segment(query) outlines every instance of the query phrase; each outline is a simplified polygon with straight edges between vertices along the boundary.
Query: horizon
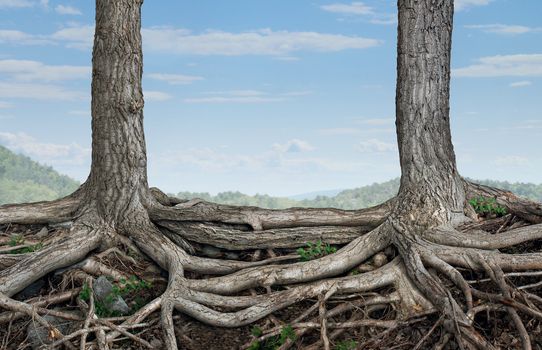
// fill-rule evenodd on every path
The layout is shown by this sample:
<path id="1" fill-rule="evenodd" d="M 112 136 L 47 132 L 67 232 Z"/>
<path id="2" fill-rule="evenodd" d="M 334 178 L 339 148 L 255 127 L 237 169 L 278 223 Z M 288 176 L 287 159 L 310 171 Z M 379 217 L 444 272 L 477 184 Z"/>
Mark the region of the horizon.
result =
<path id="1" fill-rule="evenodd" d="M 174 1 L 143 4 L 143 29 L 145 113 L 149 184 L 169 193 L 183 191 L 216 193 L 229 191 L 285 197 L 331 190 L 357 188 L 394 179 L 400 175 L 394 125 L 396 38 L 396 11 L 394 2 L 375 0 L 359 2 L 341 1 L 285 1 L 214 3 L 207 0 L 198 3 Z M 451 128 L 459 169 L 465 177 L 540 184 L 542 169 L 542 116 L 542 44 L 541 1 L 527 0 L 520 6 L 508 0 L 457 0 L 452 53 Z M 83 183 L 90 168 L 90 67 L 95 5 L 73 1 L 0 0 L 0 143 Z"/>

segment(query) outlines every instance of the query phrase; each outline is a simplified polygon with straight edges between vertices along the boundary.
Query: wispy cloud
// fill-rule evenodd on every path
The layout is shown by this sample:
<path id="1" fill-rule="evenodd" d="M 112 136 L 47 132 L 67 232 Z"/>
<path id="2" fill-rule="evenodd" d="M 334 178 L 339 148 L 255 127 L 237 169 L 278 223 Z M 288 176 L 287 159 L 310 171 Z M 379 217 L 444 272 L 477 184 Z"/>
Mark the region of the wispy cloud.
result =
<path id="1" fill-rule="evenodd" d="M 247 104 L 268 103 L 285 101 L 293 97 L 306 96 L 312 94 L 312 91 L 295 91 L 273 94 L 257 90 L 231 90 L 227 91 L 214 91 L 201 93 L 206 96 L 200 97 L 192 97 L 183 99 L 184 103 L 205 104 L 217 104 L 230 103 Z"/>
<path id="2" fill-rule="evenodd" d="M 47 8 L 49 4 L 49 0 L 0 0 L 0 9 L 3 8 L 28 8 L 38 6 L 40 6 L 44 8 Z"/>
<path id="3" fill-rule="evenodd" d="M 307 142 L 302 140 L 297 139 L 293 139 L 281 144 L 277 143 L 273 145 L 273 149 L 278 152 L 281 153 L 298 153 L 310 151 L 314 150 L 314 147 L 312 146 Z"/>
<path id="4" fill-rule="evenodd" d="M 529 163 L 529 159 L 527 157 L 515 155 L 511 155 L 507 156 L 502 156 L 498 157 L 494 160 L 494 164 L 500 166 L 508 167 L 509 166 L 513 167 L 516 166 L 524 166 L 528 164 Z"/>
<path id="5" fill-rule="evenodd" d="M 164 81 L 172 85 L 186 85 L 191 84 L 194 82 L 204 80 L 204 78 L 199 76 L 193 76 L 177 74 L 154 73 L 150 73 L 152 74 L 147 74 L 148 77 L 155 80 Z"/>
<path id="6" fill-rule="evenodd" d="M 514 55 L 501 55 L 478 58 L 478 63 L 462 68 L 458 68 L 451 70 L 454 77 L 493 77 L 514 76 L 518 77 L 535 76 L 542 76 L 542 54 L 518 54 Z"/>
<path id="7" fill-rule="evenodd" d="M 359 120 L 360 125 L 361 124 L 373 126 L 389 126 L 394 124 L 395 120 L 396 119 L 392 118 L 373 118 L 371 119 L 367 119 Z"/>
<path id="8" fill-rule="evenodd" d="M 503 35 L 516 35 L 537 32 L 542 32 L 542 27 L 531 27 L 520 25 L 491 24 L 485 24 L 483 25 L 465 25 L 465 28 L 473 29 L 477 29 L 487 33 L 491 33 Z"/>
<path id="9" fill-rule="evenodd" d="M 0 43 L 12 44 L 19 45 L 54 45 L 55 41 L 48 38 L 44 36 L 38 35 L 29 34 L 18 30 L 0 30 Z"/>
<path id="10" fill-rule="evenodd" d="M 494 0 L 455 0 L 454 2 L 454 6 L 455 10 L 460 11 L 465 10 L 471 7 L 488 5 Z"/>
<path id="11" fill-rule="evenodd" d="M 49 84 L 23 83 L 16 83 L 12 82 L 8 83 L 4 82 L 0 82 L 0 98 L 32 99 L 47 101 L 54 100 L 61 100 L 65 101 L 70 100 L 79 100 L 91 97 L 89 93 L 85 93 L 61 86 L 57 85 Z"/>
<path id="12" fill-rule="evenodd" d="M 145 90 L 144 93 L 144 97 L 145 101 L 157 102 L 164 101 L 171 99 L 173 97 L 169 94 L 164 92 L 158 91 L 153 91 Z"/>
<path id="13" fill-rule="evenodd" d="M 72 6 L 58 4 L 55 8 L 55 10 L 58 14 L 65 15 L 82 15 L 82 12 L 78 9 Z"/>
<path id="14" fill-rule="evenodd" d="M 288 56 L 290 53 L 303 51 L 318 52 L 332 52 L 350 49 L 363 49 L 376 46 L 380 44 L 379 40 L 360 37 L 311 32 L 274 31 L 270 29 L 266 29 L 237 33 L 218 31 L 206 31 L 199 34 L 195 34 L 185 29 L 163 28 L 147 28 L 142 31 L 148 50 L 180 54 L 203 55 L 223 55 L 227 56 L 252 55 Z"/>
<path id="15" fill-rule="evenodd" d="M 532 85 L 532 82 L 530 81 L 516 81 L 518 82 L 513 82 L 509 84 L 510 87 L 515 88 L 524 87 Z"/>
<path id="16" fill-rule="evenodd" d="M 360 129 L 356 128 L 346 127 L 342 127 L 344 128 L 328 128 L 317 130 L 321 133 L 325 135 L 353 135 L 358 134 L 362 131 Z"/>
<path id="17" fill-rule="evenodd" d="M 319 6 L 325 11 L 335 13 L 350 15 L 366 15 L 374 13 L 373 8 L 367 5 L 362 2 L 352 2 L 349 4 L 340 3 L 336 3 L 325 5 Z"/>
<path id="18" fill-rule="evenodd" d="M 209 30 L 199 33 L 194 33 L 189 30 L 165 27 L 142 28 L 144 48 L 148 51 L 165 52 L 170 54 L 193 55 L 219 55 L 228 56 L 251 55 L 262 55 L 275 56 L 281 58 L 290 57 L 293 52 L 334 52 L 352 49 L 364 49 L 380 45 L 380 40 L 370 38 L 313 32 L 274 31 L 270 29 L 263 29 L 236 33 L 223 31 Z M 8 31 L 0 32 L 0 40 L 14 44 L 63 44 L 67 47 L 87 50 L 92 47 L 94 27 L 87 25 L 74 25 L 59 30 L 50 35 L 34 35 L 18 31 Z"/>
<path id="19" fill-rule="evenodd" d="M 0 109 L 4 109 L 11 108 L 14 106 L 11 103 L 3 101 L 0 101 Z"/>
<path id="20" fill-rule="evenodd" d="M 91 75 L 91 69 L 89 66 L 47 65 L 41 62 L 28 60 L 0 60 L 0 74 L 6 74 L 11 78 L 20 81 L 57 81 L 81 79 L 90 79 Z"/>
<path id="21" fill-rule="evenodd" d="M 385 142 L 375 138 L 360 142 L 356 147 L 358 151 L 366 153 L 376 152 L 377 153 L 382 153 L 394 151 L 397 149 L 397 145 L 392 143 Z"/>
<path id="22" fill-rule="evenodd" d="M 86 164 L 90 158 L 91 148 L 86 148 L 76 143 L 66 144 L 47 143 L 41 142 L 26 133 L 18 133 L 0 132 L 0 142 L 10 149 L 17 152 L 21 152 L 39 161 L 54 165 L 79 165 Z"/>

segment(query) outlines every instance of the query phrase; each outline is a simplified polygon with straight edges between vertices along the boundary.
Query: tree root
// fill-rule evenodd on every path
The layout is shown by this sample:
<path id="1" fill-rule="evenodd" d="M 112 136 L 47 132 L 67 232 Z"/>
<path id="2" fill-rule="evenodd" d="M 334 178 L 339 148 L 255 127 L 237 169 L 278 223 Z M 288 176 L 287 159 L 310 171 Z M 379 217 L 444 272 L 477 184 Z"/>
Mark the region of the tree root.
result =
<path id="1" fill-rule="evenodd" d="M 132 264 L 135 260 L 115 247 L 119 243 L 138 254 L 145 254 L 170 274 L 165 293 L 119 325 L 96 318 L 90 305 L 83 329 L 57 341 L 58 345 L 78 338 L 84 349 L 88 333 L 97 332 L 99 345 L 106 347 L 122 335 L 144 346 L 151 344 L 127 331 L 142 323 L 151 314 L 160 308 L 165 345 L 169 348 L 177 347 L 172 313 L 177 310 L 207 324 L 222 327 L 236 327 L 247 325 L 303 300 L 320 298 L 319 302 L 294 321 L 291 326 L 301 335 L 312 329 L 320 329 L 320 345 L 329 349 L 331 340 L 340 332 L 327 330 L 369 326 L 395 329 L 406 319 L 438 310 L 443 318 L 417 343 L 420 347 L 435 329 L 442 326 L 448 334 L 452 334 L 461 347 L 493 348 L 492 344 L 480 335 L 472 325 L 475 314 L 488 307 L 505 311 L 511 316 L 525 350 L 531 348 L 529 335 L 518 313 L 542 320 L 542 313 L 535 304 L 542 305 L 542 298 L 507 285 L 505 271 L 542 270 L 542 253 L 505 254 L 495 250 L 542 238 L 542 225 L 535 225 L 513 229 L 495 236 L 478 231 L 461 232 L 450 227 L 438 227 L 421 232 L 404 227 L 389 219 L 389 203 L 362 211 L 345 211 L 325 209 L 293 209 L 277 211 L 246 207 L 223 206 L 199 201 L 187 202 L 178 207 L 169 199 L 149 208 L 150 218 L 114 229 L 80 216 L 70 216 L 78 202 L 72 198 L 68 204 L 61 201 L 51 206 L 48 213 L 35 219 L 24 215 L 30 207 L 1 207 L 0 214 L 7 208 L 22 222 L 43 222 L 48 216 L 63 210 L 62 220 L 75 220 L 69 234 L 49 239 L 40 251 L 12 256 L 0 254 L 0 290 L 3 308 L 38 317 L 44 303 L 34 305 L 17 302 L 17 310 L 8 298 L 51 271 L 75 265 L 88 273 L 109 275 L 118 280 L 127 278 L 126 274 L 108 267 L 89 255 L 101 250 L 97 257 L 113 254 L 124 263 Z M 291 249 L 313 240 L 347 244 L 335 253 L 311 261 L 288 263 L 298 257 L 293 255 L 276 255 L 273 250 L 270 259 L 250 261 L 211 259 L 190 254 L 163 234 L 151 219 L 191 241 L 233 250 L 244 249 Z M 331 317 L 357 306 L 378 303 L 392 303 L 396 320 L 381 320 L 353 317 L 348 321 L 332 321 Z M 382 290 L 387 288 L 395 291 L 387 297 L 380 296 L 327 309 L 326 302 L 332 297 Z M 482 292 L 472 287 L 458 268 L 485 273 L 498 288 L 498 293 Z M 380 267 L 372 267 L 367 261 L 390 246 L 397 249 L 398 257 Z M 444 280 L 450 280 L 462 293 L 462 297 L 453 297 Z M 250 295 L 241 294 L 255 288 L 266 288 L 269 293 Z M 302 321 L 318 309 L 319 317 L 306 322 Z M 344 275 L 361 265 L 362 274 Z M 199 274 L 197 279 L 187 277 L 186 272 Z M 8 314 L 0 314 L 0 322 L 7 320 Z M 277 329 L 272 329 L 264 335 L 276 334 Z M 481 299 L 490 303 L 478 306 Z M 530 215 L 537 212 L 529 205 Z M 444 335 L 441 342 L 449 341 Z M 193 222 L 205 218 L 205 222 Z"/>

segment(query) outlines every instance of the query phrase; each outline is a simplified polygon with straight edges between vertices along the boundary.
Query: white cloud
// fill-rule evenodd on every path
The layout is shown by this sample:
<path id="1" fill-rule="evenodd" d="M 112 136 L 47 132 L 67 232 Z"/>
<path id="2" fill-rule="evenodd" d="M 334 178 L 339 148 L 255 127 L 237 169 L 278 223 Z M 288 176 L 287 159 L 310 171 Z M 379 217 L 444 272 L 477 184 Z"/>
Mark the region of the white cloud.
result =
<path id="1" fill-rule="evenodd" d="M 285 99 L 271 97 L 253 96 L 213 96 L 211 97 L 187 98 L 183 100 L 185 103 L 204 104 L 209 104 L 232 103 L 250 104 L 257 103 L 262 103 L 277 102 L 282 101 Z"/>
<path id="2" fill-rule="evenodd" d="M 235 56 L 240 55 L 265 55 L 285 57 L 294 52 L 304 51 L 321 52 L 332 52 L 350 49 L 362 49 L 376 46 L 380 44 L 379 40 L 353 36 L 312 32 L 302 32 L 274 31 L 266 29 L 237 33 L 218 31 L 206 31 L 200 34 L 194 34 L 185 29 L 163 28 L 149 28 L 142 30 L 145 47 L 149 50 L 178 54 Z"/>
<path id="3" fill-rule="evenodd" d="M 182 100 L 186 103 L 213 104 L 228 103 L 252 104 L 259 103 L 267 103 L 285 101 L 289 97 L 305 96 L 311 94 L 311 91 L 295 91 L 272 95 L 266 92 L 255 90 L 231 90 L 229 91 L 224 91 L 206 92 L 202 94 L 209 96 L 201 97 L 184 98 L 186 99 Z"/>
<path id="4" fill-rule="evenodd" d="M 542 76 L 542 54 L 518 54 L 514 55 L 501 55 L 478 58 L 478 63 L 462 68 L 457 68 L 452 70 L 453 77 L 493 77 L 514 76 L 518 77 L 535 76 Z"/>
<path id="5" fill-rule="evenodd" d="M 279 58 L 291 57 L 291 53 L 304 51 L 315 52 L 334 52 L 352 49 L 363 49 L 378 46 L 382 41 L 370 38 L 313 32 L 274 31 L 270 29 L 262 29 L 238 33 L 210 30 L 197 34 L 185 29 L 179 29 L 167 27 L 142 28 L 144 51 L 164 52 L 170 54 L 193 55 L 223 55 L 228 56 L 251 55 L 262 55 L 275 56 Z M 42 43 L 63 44 L 68 47 L 87 50 L 91 48 L 93 43 L 94 27 L 89 25 L 73 25 L 57 31 L 50 35 L 33 35 L 21 32 L 0 33 L 0 41 L 5 36 L 4 41 L 14 44 L 35 44 Z M 15 36 L 25 36 L 23 41 L 17 40 Z"/>
<path id="6" fill-rule="evenodd" d="M 274 150 L 280 153 L 298 153 L 310 151 L 314 150 L 314 147 L 312 146 L 307 142 L 302 140 L 296 139 L 292 139 L 283 144 L 279 144 L 277 143 L 273 145 L 273 150 Z"/>
<path id="7" fill-rule="evenodd" d="M 12 83 L 0 82 L 0 98 L 10 98 L 33 99 L 49 101 L 50 100 L 79 100 L 91 97 L 89 93 L 82 93 L 82 92 L 56 85 L 48 84 L 20 83 Z"/>
<path id="8" fill-rule="evenodd" d="M 483 32 L 504 35 L 516 35 L 534 32 L 538 32 L 542 31 L 542 28 L 538 27 L 530 27 L 519 25 L 490 24 L 485 25 L 466 25 L 465 28 L 482 30 Z"/>
<path id="9" fill-rule="evenodd" d="M 350 15 L 364 15 L 373 14 L 373 9 L 362 2 L 351 2 L 350 4 L 338 3 L 320 6 L 324 11 L 335 13 Z"/>
<path id="10" fill-rule="evenodd" d="M 360 142 L 357 148 L 358 151 L 366 153 L 370 153 L 374 152 L 381 153 L 393 151 L 397 150 L 397 145 L 395 144 L 384 142 L 380 140 L 376 139 L 368 139 L 370 140 Z"/>
<path id="11" fill-rule="evenodd" d="M 151 73 L 146 75 L 150 78 L 161 81 L 164 81 L 172 85 L 186 85 L 191 84 L 194 82 L 204 80 L 203 77 L 196 76 L 192 76 L 176 74 Z"/>
<path id="12" fill-rule="evenodd" d="M 528 164 L 529 162 L 528 158 L 521 156 L 514 155 L 510 155 L 508 156 L 502 156 L 495 159 L 494 164 L 500 166 L 523 166 Z"/>
<path id="13" fill-rule="evenodd" d="M 373 126 L 380 126 L 387 125 L 385 126 L 393 125 L 393 124 L 395 121 L 395 119 L 393 118 L 373 118 L 375 119 L 370 119 L 360 120 L 359 122 L 362 124 Z"/>
<path id="14" fill-rule="evenodd" d="M 41 45 L 54 44 L 55 42 L 42 36 L 29 34 L 21 31 L 15 30 L 0 30 L 0 43 L 14 44 L 19 45 Z"/>
<path id="15" fill-rule="evenodd" d="M 455 0 L 454 2 L 454 6 L 455 10 L 459 11 L 467 9 L 471 7 L 478 6 L 483 6 L 488 5 L 494 0 Z"/>
<path id="16" fill-rule="evenodd" d="M 12 104 L 4 101 L 0 101 L 0 109 L 4 109 L 11 108 L 14 106 Z"/>
<path id="17" fill-rule="evenodd" d="M 66 46 L 70 48 L 82 49 L 86 50 L 92 48 L 93 43 L 94 31 L 94 26 L 88 25 L 76 25 L 64 28 L 57 31 L 50 36 L 51 39 L 60 42 L 65 43 Z"/>
<path id="18" fill-rule="evenodd" d="M 90 79 L 91 75 L 91 68 L 87 66 L 67 66 L 69 65 L 59 66 L 47 65 L 37 61 L 23 60 L 0 60 L 0 74 L 7 74 L 12 78 L 21 81 L 56 81 L 80 79 Z"/>
<path id="19" fill-rule="evenodd" d="M 325 135 L 352 135 L 360 133 L 360 130 L 356 128 L 351 128 L 345 127 L 347 128 L 332 128 L 320 129 L 319 132 Z"/>
<path id="20" fill-rule="evenodd" d="M 147 101 L 165 101 L 170 99 L 173 97 L 169 94 L 164 92 L 158 91 L 151 91 L 145 90 L 144 93 L 144 99 Z"/>
<path id="21" fill-rule="evenodd" d="M 83 147 L 77 143 L 65 144 L 44 143 L 37 140 L 33 137 L 25 133 L 16 133 L 0 132 L 0 142 L 10 149 L 17 152 L 21 152 L 39 161 L 54 165 L 66 164 L 77 165 L 86 164 L 90 158 L 91 149 Z"/>
<path id="22" fill-rule="evenodd" d="M 532 82 L 530 81 L 516 81 L 518 82 L 514 82 L 510 84 L 508 85 L 513 88 L 524 87 L 532 85 Z"/>
<path id="23" fill-rule="evenodd" d="M 0 8 L 15 8 L 30 7 L 34 6 L 35 3 L 31 1 L 27 0 L 0 0 Z"/>
<path id="24" fill-rule="evenodd" d="M 78 9 L 74 7 L 65 5 L 63 5 L 60 4 L 55 7 L 55 11 L 59 14 L 64 15 L 82 15 L 82 12 Z"/>

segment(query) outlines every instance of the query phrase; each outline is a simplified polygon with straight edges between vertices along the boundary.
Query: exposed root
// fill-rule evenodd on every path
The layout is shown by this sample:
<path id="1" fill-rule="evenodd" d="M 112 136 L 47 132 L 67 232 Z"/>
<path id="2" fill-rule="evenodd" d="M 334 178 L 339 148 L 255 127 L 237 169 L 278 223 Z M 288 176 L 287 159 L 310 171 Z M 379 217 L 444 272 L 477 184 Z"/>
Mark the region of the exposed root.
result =
<path id="1" fill-rule="evenodd" d="M 465 180 L 464 182 L 466 194 L 469 198 L 478 197 L 480 196 L 490 198 L 495 198 L 498 204 L 505 206 L 508 211 L 532 223 L 542 223 L 542 203 L 533 202 L 533 201 L 519 197 L 511 192 L 478 184 L 470 182 Z"/>
<path id="2" fill-rule="evenodd" d="M 75 191 L 75 193 L 67 197 L 53 201 L 47 202 L 28 203 L 22 204 L 12 204 L 0 206 L 0 224 L 14 223 L 25 224 L 56 223 L 68 221 L 72 219 L 75 212 L 78 208 L 80 200 L 79 199 L 79 193 Z"/>

